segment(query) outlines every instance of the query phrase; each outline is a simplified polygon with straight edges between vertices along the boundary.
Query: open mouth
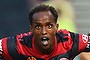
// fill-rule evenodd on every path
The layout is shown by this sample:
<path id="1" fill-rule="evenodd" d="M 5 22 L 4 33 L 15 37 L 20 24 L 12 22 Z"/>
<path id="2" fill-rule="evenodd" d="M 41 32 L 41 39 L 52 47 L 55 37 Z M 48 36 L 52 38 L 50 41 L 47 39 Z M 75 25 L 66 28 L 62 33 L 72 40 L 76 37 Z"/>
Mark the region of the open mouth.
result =
<path id="1" fill-rule="evenodd" d="M 41 38 L 41 41 L 44 46 L 48 45 L 49 43 L 49 38 L 48 37 L 45 37 Z"/>

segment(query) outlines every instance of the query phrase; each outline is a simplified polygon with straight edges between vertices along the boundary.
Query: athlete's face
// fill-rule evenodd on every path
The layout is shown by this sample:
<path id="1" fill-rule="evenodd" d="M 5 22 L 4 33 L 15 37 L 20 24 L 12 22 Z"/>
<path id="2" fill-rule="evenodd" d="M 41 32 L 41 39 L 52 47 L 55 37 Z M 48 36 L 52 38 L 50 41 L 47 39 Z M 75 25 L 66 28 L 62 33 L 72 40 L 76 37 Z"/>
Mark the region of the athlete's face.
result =
<path id="1" fill-rule="evenodd" d="M 31 28 L 31 32 L 33 33 L 34 37 L 34 43 L 37 49 L 40 50 L 46 50 L 50 49 L 48 50 L 53 49 L 55 37 L 58 27 L 58 24 L 55 23 L 54 17 L 50 11 L 44 11 L 42 12 L 34 13 L 33 16 L 33 20 Z"/>

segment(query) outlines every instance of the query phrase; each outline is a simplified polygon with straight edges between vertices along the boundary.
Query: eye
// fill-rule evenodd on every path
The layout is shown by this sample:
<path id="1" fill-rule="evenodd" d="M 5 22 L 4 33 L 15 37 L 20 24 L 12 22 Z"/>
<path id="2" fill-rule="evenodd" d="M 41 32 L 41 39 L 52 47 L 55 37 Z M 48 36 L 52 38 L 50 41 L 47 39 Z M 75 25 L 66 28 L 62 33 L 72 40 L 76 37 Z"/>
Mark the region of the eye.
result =
<path id="1" fill-rule="evenodd" d="M 36 25 L 35 27 L 37 30 L 41 29 L 41 26 L 40 25 Z"/>
<path id="2" fill-rule="evenodd" d="M 53 25 L 51 24 L 50 23 L 47 27 L 47 28 L 51 29 Z"/>

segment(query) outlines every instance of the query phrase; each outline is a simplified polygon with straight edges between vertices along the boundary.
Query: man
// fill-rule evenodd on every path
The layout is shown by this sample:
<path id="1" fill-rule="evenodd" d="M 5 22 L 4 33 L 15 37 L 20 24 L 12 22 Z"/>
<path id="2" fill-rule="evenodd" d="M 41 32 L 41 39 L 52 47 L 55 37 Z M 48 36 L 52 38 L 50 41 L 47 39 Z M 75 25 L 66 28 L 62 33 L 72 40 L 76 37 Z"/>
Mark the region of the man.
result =
<path id="1" fill-rule="evenodd" d="M 89 40 L 87 35 L 81 34 L 77 34 L 70 32 L 66 30 L 58 30 L 58 26 L 57 22 L 58 16 L 57 12 L 54 8 L 54 7 L 47 5 L 40 5 L 31 10 L 30 14 L 29 12 L 30 28 L 30 32 L 18 35 L 17 35 L 14 37 L 9 37 L 3 38 L 0 40 L 1 42 L 1 56 L 3 56 L 5 60 L 71 60 L 77 55 L 83 51 L 90 51 L 90 50 L 88 42 Z"/>

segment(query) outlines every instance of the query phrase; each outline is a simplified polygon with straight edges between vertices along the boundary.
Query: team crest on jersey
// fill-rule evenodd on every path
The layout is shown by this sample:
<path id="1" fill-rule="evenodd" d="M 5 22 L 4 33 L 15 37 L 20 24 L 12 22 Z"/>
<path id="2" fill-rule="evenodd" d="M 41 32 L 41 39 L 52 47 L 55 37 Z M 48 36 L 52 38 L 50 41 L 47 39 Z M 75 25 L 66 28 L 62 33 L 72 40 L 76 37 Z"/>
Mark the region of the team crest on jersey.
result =
<path id="1" fill-rule="evenodd" d="M 69 60 L 66 58 L 62 58 L 59 60 Z"/>
<path id="2" fill-rule="evenodd" d="M 82 37 L 82 39 L 84 43 L 88 42 L 88 36 L 83 34 Z"/>
<path id="3" fill-rule="evenodd" d="M 26 60 L 36 60 L 36 58 L 34 57 L 28 57 L 28 59 Z"/>

